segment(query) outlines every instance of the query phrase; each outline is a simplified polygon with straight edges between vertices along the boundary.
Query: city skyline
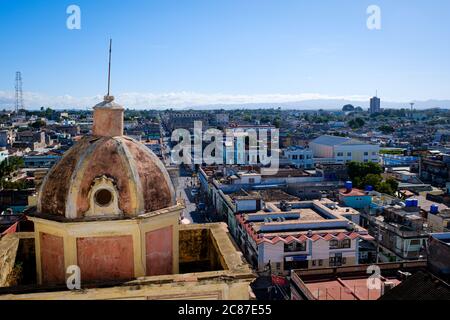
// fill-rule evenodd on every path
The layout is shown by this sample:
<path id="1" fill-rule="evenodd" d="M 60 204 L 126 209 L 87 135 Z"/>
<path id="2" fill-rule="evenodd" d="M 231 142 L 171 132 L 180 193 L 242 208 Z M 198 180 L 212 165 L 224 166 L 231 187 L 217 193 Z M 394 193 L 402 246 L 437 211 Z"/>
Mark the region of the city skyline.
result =
<path id="1" fill-rule="evenodd" d="M 84 1 L 55 3 L 47 1 L 22 2 L 3 0 L 0 15 L 0 33 L 4 42 L 12 44 L 0 52 L 0 108 L 11 108 L 14 104 L 14 77 L 16 70 L 23 73 L 24 98 L 26 107 L 90 108 L 106 93 L 107 50 L 109 37 L 114 39 L 112 93 L 128 108 L 179 108 L 265 104 L 289 104 L 307 109 L 323 102 L 323 108 L 340 108 L 331 101 L 353 102 L 366 108 L 377 89 L 383 106 L 407 107 L 410 101 L 434 101 L 416 104 L 418 108 L 433 107 L 449 108 L 450 64 L 448 60 L 450 45 L 445 40 L 450 34 L 450 4 L 445 1 L 436 1 L 431 5 L 421 1 L 376 2 L 381 11 L 381 30 L 368 30 L 366 23 L 368 18 L 367 9 L 373 2 L 363 1 L 341 4 L 336 1 L 314 4 L 303 1 L 286 1 L 283 7 L 276 1 L 246 2 L 231 1 L 208 3 L 192 1 L 177 5 L 173 2 L 133 1 L 124 5 L 117 1 L 100 2 Z M 66 22 L 70 15 L 65 11 L 72 3 L 80 7 L 81 30 L 68 30 Z"/>

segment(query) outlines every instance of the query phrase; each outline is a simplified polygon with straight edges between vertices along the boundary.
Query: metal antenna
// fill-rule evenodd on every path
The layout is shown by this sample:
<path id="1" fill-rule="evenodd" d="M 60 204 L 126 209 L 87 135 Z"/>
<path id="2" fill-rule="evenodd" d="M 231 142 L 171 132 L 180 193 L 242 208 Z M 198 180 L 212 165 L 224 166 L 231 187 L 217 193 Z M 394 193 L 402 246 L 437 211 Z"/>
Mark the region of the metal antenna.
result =
<path id="1" fill-rule="evenodd" d="M 111 68 L 111 61 L 112 45 L 112 39 L 110 39 L 109 57 L 109 61 L 108 74 L 108 88 L 107 95 L 109 98 L 110 94 L 110 84 Z"/>

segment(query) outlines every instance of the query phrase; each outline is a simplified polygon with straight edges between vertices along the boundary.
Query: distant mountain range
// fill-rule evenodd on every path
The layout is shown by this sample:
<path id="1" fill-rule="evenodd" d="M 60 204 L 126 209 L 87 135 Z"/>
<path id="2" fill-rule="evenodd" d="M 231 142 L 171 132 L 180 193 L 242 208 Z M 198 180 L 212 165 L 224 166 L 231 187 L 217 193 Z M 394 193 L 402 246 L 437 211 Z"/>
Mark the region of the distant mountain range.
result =
<path id="1" fill-rule="evenodd" d="M 223 104 L 205 105 L 193 107 L 181 108 L 183 110 L 191 109 L 198 110 L 205 110 L 222 109 L 226 110 L 239 109 L 263 109 L 280 108 L 286 110 L 292 109 L 301 110 L 317 110 L 321 109 L 328 110 L 341 110 L 344 105 L 350 104 L 356 107 L 360 106 L 365 110 L 369 109 L 369 102 L 363 101 L 339 100 L 304 100 L 304 101 L 280 103 L 260 103 L 238 104 Z M 425 101 L 411 101 L 415 103 L 414 109 L 420 110 L 437 108 L 444 109 L 450 109 L 450 100 L 427 100 Z M 388 102 L 382 100 L 381 107 L 385 109 L 402 109 L 400 108 L 410 109 L 410 102 Z"/>

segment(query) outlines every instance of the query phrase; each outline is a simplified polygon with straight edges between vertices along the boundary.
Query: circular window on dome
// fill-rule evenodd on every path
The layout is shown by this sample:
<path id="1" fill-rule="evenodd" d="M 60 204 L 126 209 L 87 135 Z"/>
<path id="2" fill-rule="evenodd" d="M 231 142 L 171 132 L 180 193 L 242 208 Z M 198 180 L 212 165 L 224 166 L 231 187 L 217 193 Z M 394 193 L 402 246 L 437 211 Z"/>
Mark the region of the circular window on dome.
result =
<path id="1" fill-rule="evenodd" d="M 113 198 L 112 192 L 106 189 L 101 189 L 96 192 L 94 198 L 96 203 L 100 206 L 104 207 L 108 206 L 112 202 Z"/>

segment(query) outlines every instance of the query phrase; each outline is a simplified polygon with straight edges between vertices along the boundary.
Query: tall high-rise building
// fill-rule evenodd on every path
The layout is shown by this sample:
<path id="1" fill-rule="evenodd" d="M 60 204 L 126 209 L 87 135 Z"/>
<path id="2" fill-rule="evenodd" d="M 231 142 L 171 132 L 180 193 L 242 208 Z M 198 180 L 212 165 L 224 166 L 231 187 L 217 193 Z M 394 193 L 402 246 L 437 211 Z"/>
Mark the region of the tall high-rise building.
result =
<path id="1" fill-rule="evenodd" d="M 371 98 L 370 101 L 370 110 L 369 110 L 371 114 L 381 112 L 381 102 L 380 98 L 376 97 Z"/>

